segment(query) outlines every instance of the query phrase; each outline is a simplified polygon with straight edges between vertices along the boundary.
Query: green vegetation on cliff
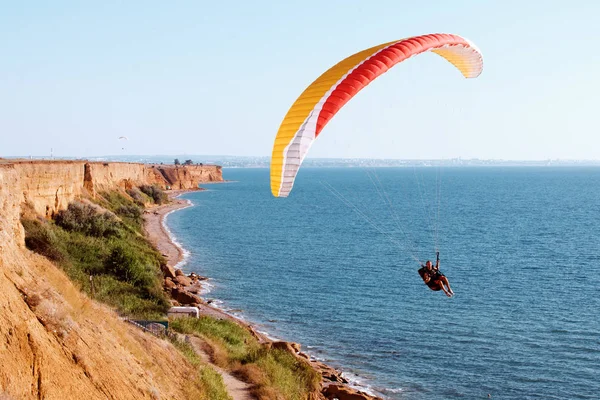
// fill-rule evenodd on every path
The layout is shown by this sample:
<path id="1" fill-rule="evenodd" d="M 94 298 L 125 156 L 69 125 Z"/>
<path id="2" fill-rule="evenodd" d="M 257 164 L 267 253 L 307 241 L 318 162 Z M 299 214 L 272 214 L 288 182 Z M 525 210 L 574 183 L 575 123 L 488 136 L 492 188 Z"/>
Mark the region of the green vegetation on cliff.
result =
<path id="1" fill-rule="evenodd" d="M 162 277 L 160 265 L 165 263 L 163 258 L 143 235 L 143 208 L 135 201 L 118 192 L 104 192 L 93 202 L 74 202 L 56 215 L 52 222 L 26 213 L 21 217 L 26 234 L 25 242 L 27 247 L 59 264 L 76 284 L 89 295 L 116 308 L 121 314 L 138 318 L 162 318 L 170 305 L 162 289 Z M 164 200 L 164 194 L 152 189 L 161 204 Z M 142 201 L 153 202 L 153 198 L 143 195 Z"/>
<path id="2" fill-rule="evenodd" d="M 179 318 L 171 321 L 171 328 L 181 333 L 195 335 L 201 338 L 209 345 L 213 361 L 218 365 L 233 372 L 244 380 L 254 385 L 253 392 L 260 399 L 275 399 L 298 400 L 309 398 L 309 394 L 319 389 L 320 376 L 309 364 L 284 349 L 277 349 L 261 343 L 246 329 L 233 321 L 221 320 L 206 316 L 198 318 Z"/>
<path id="3" fill-rule="evenodd" d="M 166 261 L 144 236 L 143 223 L 144 206 L 150 204 L 164 204 L 166 195 L 155 187 L 134 188 L 126 192 L 102 192 L 95 199 L 72 202 L 65 210 L 59 211 L 51 221 L 38 216 L 31 210 L 22 214 L 21 221 L 25 229 L 25 243 L 28 248 L 50 259 L 62 268 L 74 283 L 91 297 L 115 308 L 121 315 L 141 319 L 163 319 L 169 306 L 169 302 L 163 290 L 161 267 Z M 288 350 L 262 343 L 245 327 L 234 322 L 204 316 L 198 319 L 186 318 L 172 320 L 170 325 L 176 331 L 197 336 L 215 364 L 227 370 L 252 385 L 252 392 L 259 400 L 272 399 L 298 400 L 310 398 L 319 391 L 320 375 L 306 362 Z M 169 335 L 169 339 L 196 369 L 197 375 L 189 377 L 202 391 L 201 399 L 220 400 L 230 399 L 220 374 L 203 362 L 190 343 Z"/>

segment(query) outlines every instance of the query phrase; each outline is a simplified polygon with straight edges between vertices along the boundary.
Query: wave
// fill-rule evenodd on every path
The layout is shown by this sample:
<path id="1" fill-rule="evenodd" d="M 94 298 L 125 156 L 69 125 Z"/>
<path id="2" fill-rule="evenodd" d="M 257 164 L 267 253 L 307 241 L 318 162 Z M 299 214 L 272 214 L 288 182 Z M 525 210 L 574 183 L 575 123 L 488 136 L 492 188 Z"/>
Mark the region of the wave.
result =
<path id="1" fill-rule="evenodd" d="M 363 378 L 355 374 L 346 371 L 342 371 L 341 376 L 346 379 L 349 383 L 347 385 L 354 389 L 361 391 L 371 396 L 377 397 L 383 394 L 377 391 L 370 385 L 365 382 Z"/>
<path id="2" fill-rule="evenodd" d="M 204 296 L 210 293 L 214 289 L 215 285 L 212 283 L 210 277 L 209 279 L 202 281 L 200 293 L 199 294 L 203 296 Z"/>

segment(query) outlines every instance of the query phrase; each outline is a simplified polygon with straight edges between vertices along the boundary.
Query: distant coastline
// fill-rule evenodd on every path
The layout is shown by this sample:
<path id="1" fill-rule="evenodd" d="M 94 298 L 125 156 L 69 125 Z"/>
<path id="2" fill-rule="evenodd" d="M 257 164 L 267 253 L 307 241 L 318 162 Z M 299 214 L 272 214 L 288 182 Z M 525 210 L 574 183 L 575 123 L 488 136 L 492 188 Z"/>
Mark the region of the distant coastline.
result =
<path id="1" fill-rule="evenodd" d="M 465 158 L 433 159 L 400 159 L 378 158 L 360 158 L 306 158 L 303 162 L 304 167 L 317 167 L 346 168 L 365 167 L 372 168 L 395 167 L 600 167 L 600 160 L 555 159 L 535 160 L 515 160 L 493 159 Z M 159 164 L 172 165 L 176 158 L 180 160 L 190 159 L 196 164 L 202 163 L 206 165 L 215 164 L 227 168 L 270 168 L 270 157 L 266 156 L 192 155 L 105 155 L 107 156 L 91 157 L 86 159 L 93 161 L 120 162 L 129 162 L 149 164 Z M 51 157 L 12 157 L 5 160 L 17 159 L 50 160 Z M 74 157 L 60 157 L 64 160 L 80 160 Z"/>

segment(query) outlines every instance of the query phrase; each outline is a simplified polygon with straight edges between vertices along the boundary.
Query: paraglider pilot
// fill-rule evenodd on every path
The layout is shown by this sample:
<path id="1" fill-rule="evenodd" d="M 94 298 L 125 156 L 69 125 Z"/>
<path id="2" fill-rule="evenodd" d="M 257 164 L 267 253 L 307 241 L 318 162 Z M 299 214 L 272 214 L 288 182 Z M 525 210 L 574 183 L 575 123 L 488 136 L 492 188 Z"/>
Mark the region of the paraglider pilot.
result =
<path id="1" fill-rule="evenodd" d="M 436 291 L 442 290 L 448 297 L 452 297 L 454 293 L 451 288 L 448 280 L 439 270 L 440 259 L 439 258 L 439 251 L 436 254 L 436 264 L 434 267 L 429 259 L 424 265 L 422 264 L 418 272 L 424 282 L 431 290 Z"/>

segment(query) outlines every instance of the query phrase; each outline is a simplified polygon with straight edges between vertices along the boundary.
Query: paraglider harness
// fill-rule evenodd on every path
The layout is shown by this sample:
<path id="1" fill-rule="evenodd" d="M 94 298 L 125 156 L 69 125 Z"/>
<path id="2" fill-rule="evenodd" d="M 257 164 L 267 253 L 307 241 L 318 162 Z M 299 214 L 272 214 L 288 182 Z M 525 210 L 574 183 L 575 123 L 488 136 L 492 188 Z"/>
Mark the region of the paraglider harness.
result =
<path id="1" fill-rule="evenodd" d="M 423 264 L 419 270 L 419 274 L 423 279 L 424 274 L 429 274 L 430 278 L 426 285 L 432 289 L 438 288 L 438 284 L 439 278 L 445 276 L 436 268 L 439 264 L 439 250 L 436 254 L 436 265 L 435 269 L 427 270 Z"/>

